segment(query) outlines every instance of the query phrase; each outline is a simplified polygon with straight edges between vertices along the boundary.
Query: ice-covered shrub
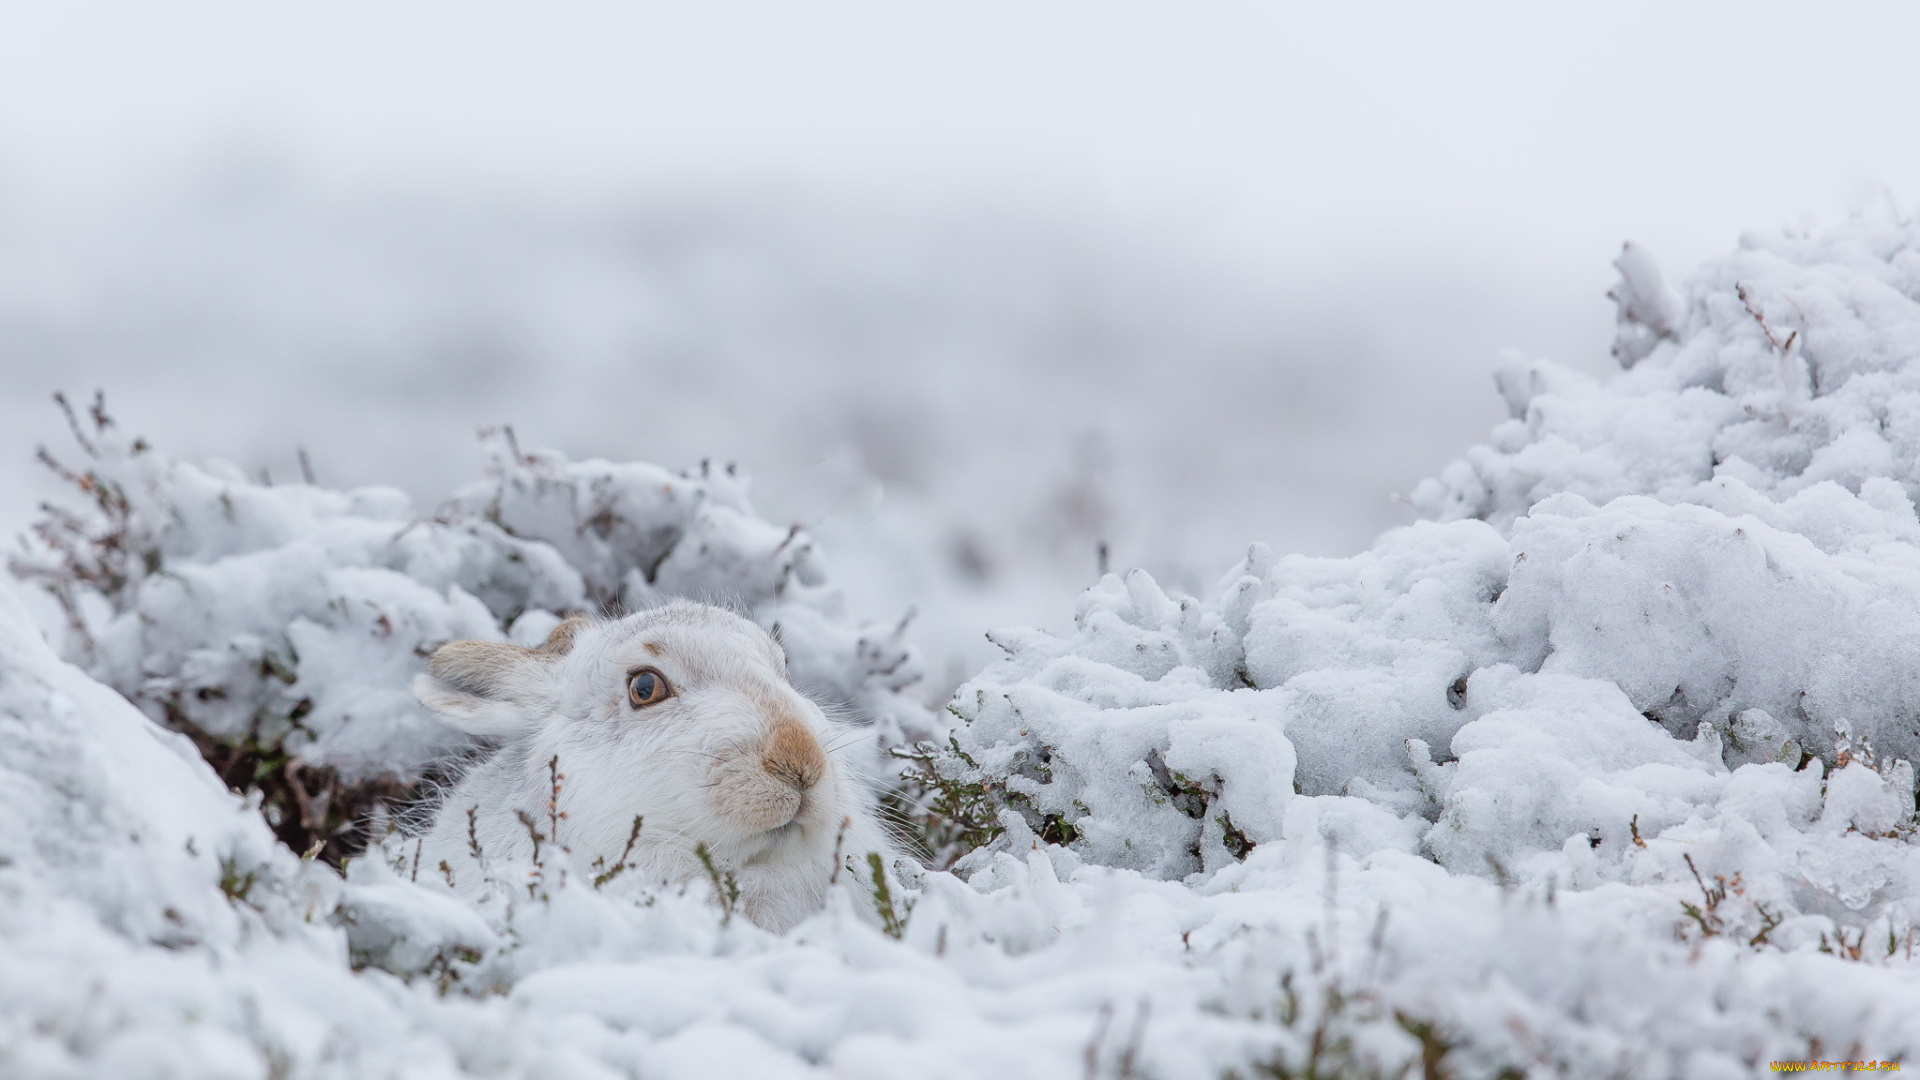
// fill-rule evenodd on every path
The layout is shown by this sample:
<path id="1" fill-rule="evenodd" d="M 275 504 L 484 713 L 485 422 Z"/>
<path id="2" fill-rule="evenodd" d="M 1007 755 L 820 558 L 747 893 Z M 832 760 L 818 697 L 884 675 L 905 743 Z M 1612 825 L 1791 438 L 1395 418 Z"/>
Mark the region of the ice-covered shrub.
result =
<path id="1" fill-rule="evenodd" d="M 1064 641 L 1036 632 L 999 632 L 992 636 L 1011 658 L 962 688 L 951 708 L 964 725 L 948 749 L 923 748 L 926 784 L 936 792 L 970 786 L 978 791 L 982 816 L 971 822 L 975 842 L 1008 826 L 1046 842 L 1070 845 L 1097 861 L 1170 878 L 1229 862 L 1277 832 L 1295 776 L 1294 750 L 1281 735 L 1275 701 L 1243 684 L 1244 668 L 1218 612 L 1168 598 L 1142 571 L 1122 580 L 1111 575 L 1081 599 L 1075 637 Z"/>
<path id="2" fill-rule="evenodd" d="M 1920 365 L 1920 252 L 1912 223 L 1859 217 L 1818 236 L 1748 235 L 1734 254 L 1708 262 L 1688 280 L 1683 298 L 1661 282 L 1651 257 L 1631 245 L 1617 263 L 1623 279 L 1614 291 L 1622 325 L 1615 355 L 1643 357 L 1605 384 L 1546 362 L 1506 361 L 1497 376 L 1512 417 L 1494 430 L 1492 438 L 1415 491 L 1415 502 L 1427 517 L 1479 517 L 1505 529 L 1546 496 L 1566 491 L 1597 504 L 1636 493 L 1669 502 L 1701 502 L 1710 481 L 1736 482 L 1776 503 L 1828 481 L 1864 496 L 1863 483 L 1876 477 L 1894 480 L 1910 499 L 1920 496 Z"/>
<path id="3" fill-rule="evenodd" d="M 1637 707 L 1685 738 L 1703 720 L 1734 742 L 1731 718 L 1754 708 L 1804 750 L 1832 760 L 1842 726 L 1893 758 L 1920 755 L 1920 591 L 1912 572 L 1920 531 L 1912 502 L 1920 490 L 1920 232 L 1909 222 L 1860 217 L 1819 236 L 1748 236 L 1736 253 L 1702 266 L 1680 295 L 1663 284 L 1649 255 L 1631 245 L 1619 260 L 1620 358 L 1642 357 L 1604 385 L 1544 362 L 1507 362 L 1499 378 L 1512 415 L 1481 445 L 1416 490 L 1415 502 L 1430 518 L 1486 520 L 1513 537 L 1516 585 L 1545 585 L 1552 602 L 1510 622 L 1518 664 L 1616 681 Z"/>
<path id="4" fill-rule="evenodd" d="M 437 644 L 456 638 L 537 641 L 567 612 L 633 609 L 675 595 L 732 604 L 776 631 L 786 646 L 796 684 L 865 725 L 881 748 L 927 732 L 928 710 L 903 692 L 919 674 L 902 626 L 873 627 L 850 618 L 808 536 L 756 518 L 732 469 L 679 474 L 652 465 L 569 461 L 554 452 L 522 453 L 504 431 L 488 441 L 487 477 L 425 514 L 394 488 L 331 489 L 250 479 L 228 465 L 182 463 L 120 433 L 97 400 L 87 418 L 72 417 L 83 460 L 73 468 L 42 452 L 84 497 L 79 507 L 48 507 L 29 552 L 13 559 L 13 570 L 51 590 L 69 616 L 69 654 L 156 719 L 189 735 L 233 787 L 263 791 L 268 818 L 289 845 L 337 859 L 365 840 L 353 827 L 404 799 L 468 747 L 466 739 L 434 719 L 414 700 L 408 685 Z"/>
<path id="5" fill-rule="evenodd" d="M 1074 637 L 1064 640 L 1037 633 L 995 634 L 1011 656 L 962 688 L 952 708 L 962 722 L 945 752 L 929 748 L 928 786 L 938 793 L 969 785 L 984 793 L 976 818 L 1004 826 L 1004 810 L 1017 811 L 1024 829 L 1045 840 L 1068 843 L 1089 859 L 1172 877 L 1215 868 L 1280 835 L 1291 795 L 1363 794 L 1393 814 L 1412 814 L 1430 799 L 1408 761 L 1408 738 L 1443 745 L 1461 725 L 1464 677 L 1502 657 L 1490 603 L 1505 587 L 1505 544 L 1493 530 L 1475 523 L 1421 525 L 1389 535 L 1371 551 L 1347 560 L 1280 558 L 1256 544 L 1213 602 L 1168 597 L 1142 570 L 1108 578 L 1082 598 Z M 1412 837 L 1411 824 L 1388 827 Z"/>
<path id="6" fill-rule="evenodd" d="M 1698 907 L 1714 881 L 1735 882 L 1715 904 L 1716 933 L 1779 948 L 1811 947 L 1841 932 L 1904 936 L 1920 916 L 1920 855 L 1914 847 L 1914 760 L 1920 749 L 1920 528 L 1911 499 L 1920 486 L 1920 442 L 1904 451 L 1907 400 L 1920 403 L 1920 228 L 1856 221 L 1819 240 L 1759 241 L 1696 274 L 1683 305 L 1636 248 L 1621 259 L 1622 374 L 1606 385 L 1542 364 L 1502 370 L 1498 382 L 1516 415 L 1418 498 L 1430 519 L 1392 532 L 1352 559 L 1277 557 L 1257 545 L 1209 599 L 1167 597 L 1141 572 L 1107 578 L 1083 599 L 1073 635 L 997 634 L 1009 657 L 961 688 L 952 709 L 962 722 L 944 746 L 922 746 L 916 775 L 995 851 L 1055 843 L 1092 862 L 1198 882 L 1267 845 L 1313 836 L 1352 856 L 1419 855 L 1457 873 L 1565 890 L 1615 883 L 1651 887 Z"/>

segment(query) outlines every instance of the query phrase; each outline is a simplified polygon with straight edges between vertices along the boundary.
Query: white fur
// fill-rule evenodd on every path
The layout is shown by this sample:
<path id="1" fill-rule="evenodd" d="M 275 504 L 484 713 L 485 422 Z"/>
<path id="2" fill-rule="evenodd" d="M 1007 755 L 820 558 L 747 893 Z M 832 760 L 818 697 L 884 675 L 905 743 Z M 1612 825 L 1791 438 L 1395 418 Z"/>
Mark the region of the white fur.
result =
<path id="1" fill-rule="evenodd" d="M 496 753 L 470 771 L 448 794 L 425 837 L 422 864 L 430 875 L 445 861 L 457 891 L 473 896 L 488 889 L 489 868 L 524 863 L 533 848 L 523 812 L 543 836 L 551 831 L 549 762 L 557 755 L 560 774 L 558 852 L 543 838 L 543 859 L 565 859 L 574 875 L 592 876 L 619 862 L 637 814 L 644 822 L 621 877 L 659 885 L 708 878 L 695 851 L 703 843 L 719 869 L 735 877 L 744 914 L 767 929 L 784 930 L 824 906 L 836 849 L 862 872 L 837 875 L 846 886 L 870 881 L 866 855 L 877 851 L 890 868 L 897 851 L 878 821 L 865 787 L 833 748 L 850 733 L 789 683 L 782 647 L 752 622 L 717 608 L 680 601 L 619 619 L 569 621 L 540 650 L 477 642 L 453 642 L 436 652 L 431 672 L 416 679 L 415 694 L 446 721 L 467 731 L 506 740 Z M 627 700 L 627 675 L 641 666 L 659 670 L 675 694 L 661 703 L 636 709 Z M 794 778 L 793 761 L 820 765 L 810 788 Z"/>

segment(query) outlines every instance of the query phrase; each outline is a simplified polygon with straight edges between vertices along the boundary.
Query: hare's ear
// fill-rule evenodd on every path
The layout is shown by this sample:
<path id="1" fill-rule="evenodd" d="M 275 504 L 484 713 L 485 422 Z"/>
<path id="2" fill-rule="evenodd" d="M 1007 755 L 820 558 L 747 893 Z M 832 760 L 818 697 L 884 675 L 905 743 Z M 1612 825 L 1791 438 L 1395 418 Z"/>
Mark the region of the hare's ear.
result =
<path id="1" fill-rule="evenodd" d="M 553 640 L 538 650 L 499 642 L 453 641 L 439 647 L 432 655 L 427 672 L 416 677 L 412 686 L 416 698 L 451 725 L 473 734 L 485 736 L 510 736 L 528 729 L 551 705 L 553 697 L 552 666 L 567 650 L 550 650 Z"/>
<path id="2" fill-rule="evenodd" d="M 593 624 L 593 620 L 588 616 L 576 614 L 568 617 L 555 626 L 544 643 L 537 647 L 535 651 L 551 657 L 563 656 L 569 653 L 579 632 Z"/>

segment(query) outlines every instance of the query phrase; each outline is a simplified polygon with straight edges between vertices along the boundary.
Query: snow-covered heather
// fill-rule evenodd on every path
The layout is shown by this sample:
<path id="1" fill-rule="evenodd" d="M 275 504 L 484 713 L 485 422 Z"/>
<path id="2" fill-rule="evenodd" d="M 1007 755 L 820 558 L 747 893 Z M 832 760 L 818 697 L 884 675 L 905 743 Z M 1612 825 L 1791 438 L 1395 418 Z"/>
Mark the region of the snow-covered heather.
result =
<path id="1" fill-rule="evenodd" d="M 1920 1055 L 1920 984 L 1911 954 L 1920 899 L 1913 770 L 1920 557 L 1908 399 L 1920 396 L 1920 226 L 1859 220 L 1818 238 L 1756 238 L 1671 293 L 1640 251 L 1623 255 L 1621 375 L 1602 385 L 1542 364 L 1507 364 L 1497 382 L 1516 417 L 1418 494 L 1427 518 L 1344 560 L 1279 555 L 1257 544 L 1209 597 L 1171 596 L 1141 571 L 1107 577 L 1081 599 L 1073 632 L 996 631 L 1007 657 L 960 687 L 952 732 L 920 753 L 930 799 L 953 812 L 955 834 L 986 842 L 946 872 L 919 872 L 887 911 L 855 889 L 783 937 L 726 916 L 707 889 L 569 872 L 563 858 L 500 868 L 499 888 L 479 908 L 462 905 L 398 836 L 350 864 L 345 880 L 278 847 L 180 744 L 48 651 L 9 603 L 0 627 L 3 792 L 5 1066 L 25 1075 L 209 1075 L 364 1075 L 1218 1077 L 1230 1075 L 1753 1076 L 1777 1059 L 1896 1059 Z M 636 589 L 631 571 L 601 572 L 587 533 L 514 525 L 511 496 L 491 520 L 575 570 L 578 590 Z M 457 499 L 421 554 L 463 551 L 493 505 L 485 494 Z M 711 544 L 686 582 L 743 563 Z M 550 476 L 627 474 L 552 462 Z M 462 582 L 489 620 L 507 614 Z"/>
<path id="2" fill-rule="evenodd" d="M 552 452 L 523 453 L 506 431 L 492 440 L 487 476 L 423 515 L 395 488 L 331 491 L 311 484 L 267 485 L 217 461 L 204 467 L 174 460 L 121 431 L 96 407 L 76 421 L 70 505 L 49 512 L 12 568 L 53 592 L 66 614 L 69 656 L 159 721 L 194 736 L 232 784 L 267 790 L 266 813 L 283 838 L 302 846 L 324 840 L 335 859 L 363 843 L 341 835 L 364 819 L 389 817 L 423 780 L 445 775 L 473 740 L 431 717 L 409 689 L 435 647 L 458 638 L 538 644 L 566 613 L 626 611 L 677 596 L 736 606 L 782 636 L 796 685 L 859 725 L 865 747 L 848 747 L 863 771 L 885 772 L 883 749 L 932 733 L 933 716 L 905 691 L 920 678 L 917 657 L 903 642 L 904 622 L 869 626 L 851 618 L 810 537 L 754 517 L 743 480 L 723 469 L 682 476 L 651 465 L 571 462 Z"/>

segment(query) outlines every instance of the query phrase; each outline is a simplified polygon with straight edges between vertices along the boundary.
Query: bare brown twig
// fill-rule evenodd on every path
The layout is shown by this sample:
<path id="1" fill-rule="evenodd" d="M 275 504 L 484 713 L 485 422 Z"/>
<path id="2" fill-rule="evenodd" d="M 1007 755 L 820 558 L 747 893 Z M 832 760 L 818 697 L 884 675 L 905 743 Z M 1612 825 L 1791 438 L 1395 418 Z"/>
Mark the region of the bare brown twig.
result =
<path id="1" fill-rule="evenodd" d="M 1757 305 L 1748 286 L 1740 282 L 1736 287 L 1736 293 L 1748 312 L 1760 327 L 1770 343 L 1780 356 L 1789 356 L 1798 339 L 1799 330 L 1792 331 L 1782 340 Z"/>

